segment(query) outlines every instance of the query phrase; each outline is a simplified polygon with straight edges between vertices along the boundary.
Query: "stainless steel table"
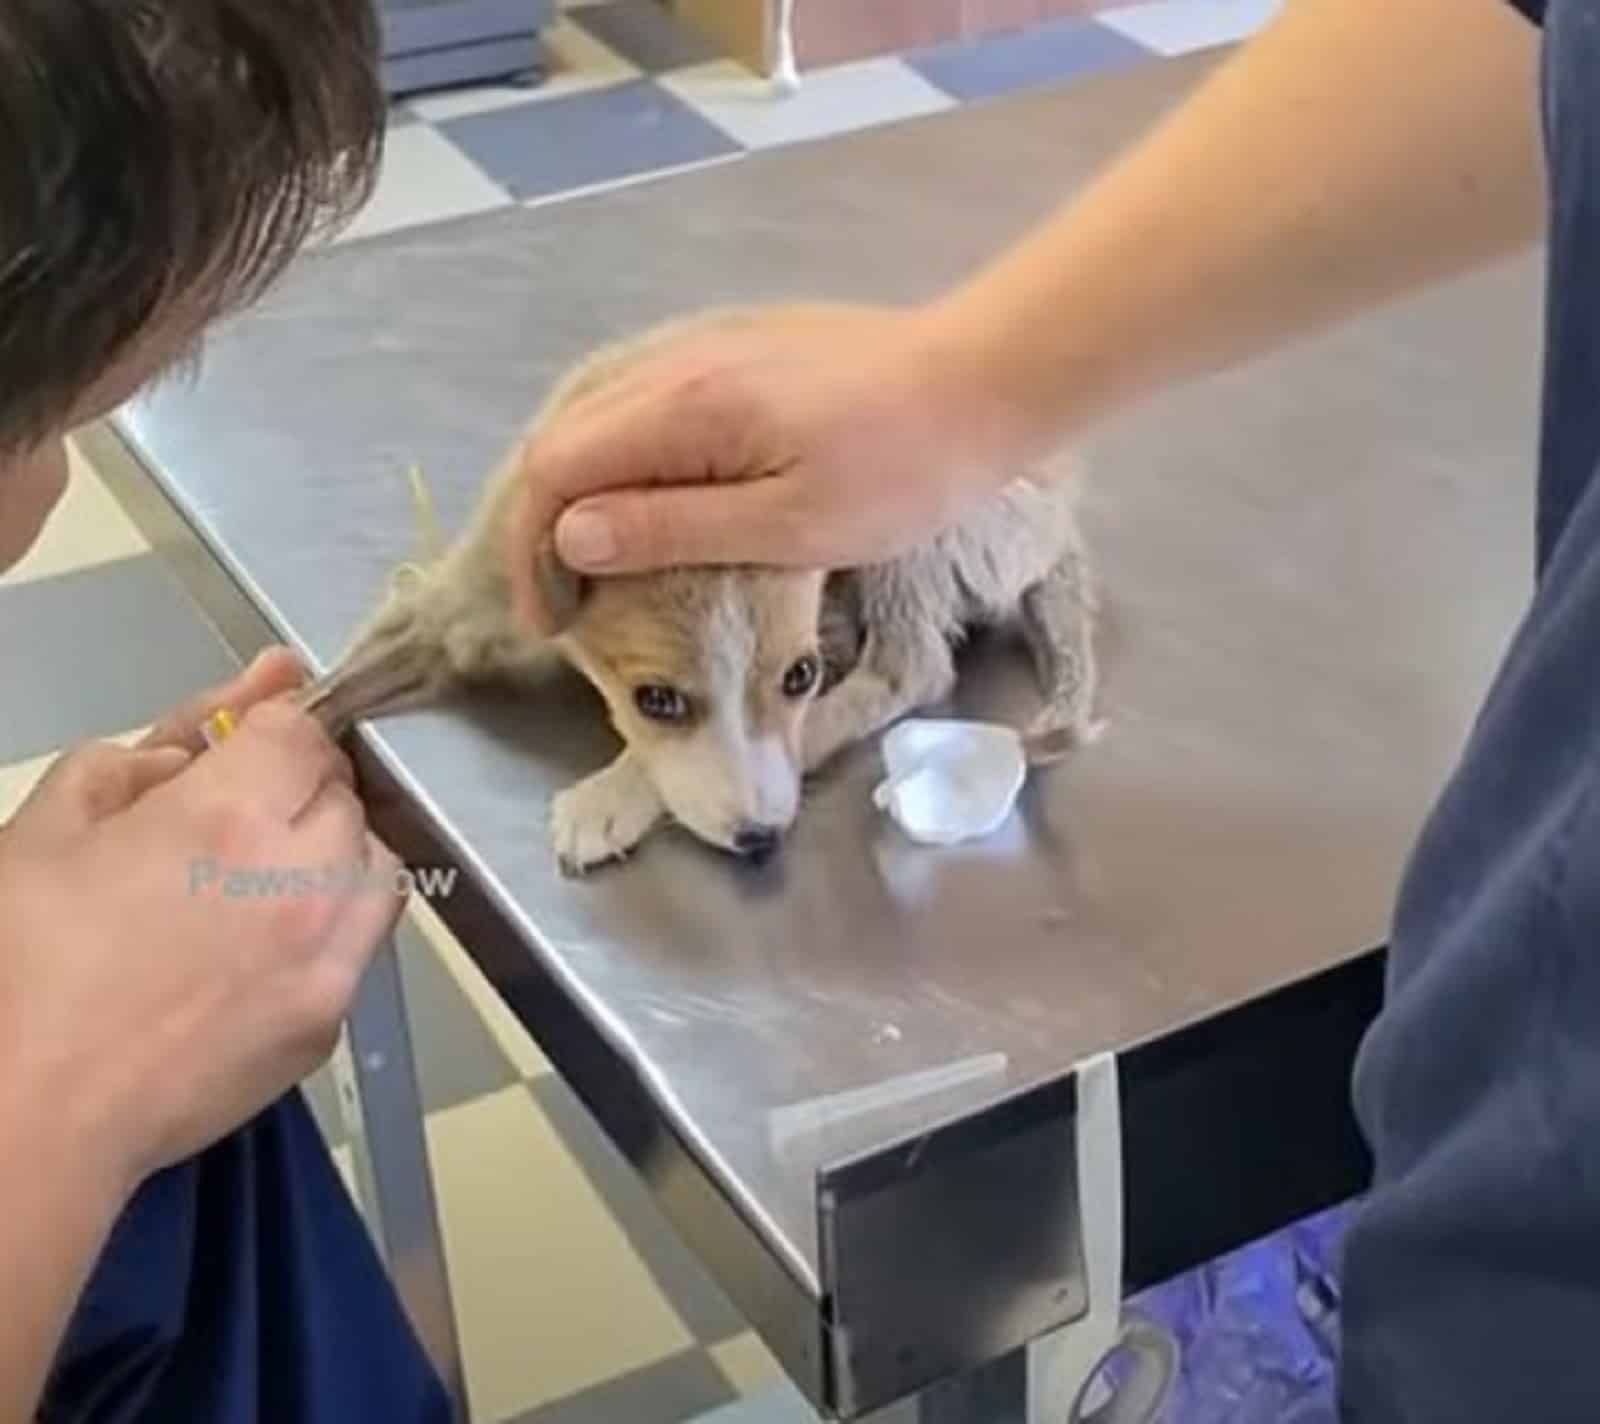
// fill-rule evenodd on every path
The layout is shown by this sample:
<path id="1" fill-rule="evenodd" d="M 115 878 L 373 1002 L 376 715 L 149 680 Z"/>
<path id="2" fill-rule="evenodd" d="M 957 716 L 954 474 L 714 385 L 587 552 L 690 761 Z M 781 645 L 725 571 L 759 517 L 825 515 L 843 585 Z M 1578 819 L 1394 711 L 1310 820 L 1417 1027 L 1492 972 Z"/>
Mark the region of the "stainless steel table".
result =
<path id="1" fill-rule="evenodd" d="M 365 728 L 361 756 L 382 830 L 414 860 L 465 869 L 441 912 L 819 1410 L 854 1418 L 917 1394 L 925 1419 L 1018 1408 L 1021 1349 L 1084 1308 L 1072 1138 L 1075 1064 L 1111 1051 L 1121 1082 L 1127 1285 L 1141 1286 L 1361 1188 L 1368 1165 L 1346 1103 L 1351 1054 L 1378 1001 L 1389 900 L 1410 841 L 1454 754 L 1527 589 L 1538 274 L 1521 261 L 1153 404 L 1095 436 L 1088 526 L 1107 583 L 1106 672 L 1111 731 L 1101 745 L 1029 788 L 1015 821 L 982 846 L 939 852 L 908 846 L 870 807 L 876 753 L 865 747 L 820 786 L 781 859 L 753 873 L 667 833 L 625 868 L 576 883 L 557 875 L 542 834 L 550 794 L 610 754 L 595 700 L 569 679 L 535 702 L 489 699 Z M 199 388 L 162 391 L 119 416 L 113 433 L 140 470 L 125 492 L 161 528 L 197 596 L 241 650 L 271 634 L 331 660 L 414 540 L 403 471 L 420 461 L 451 527 L 550 379 L 597 341 L 700 303 L 788 294 L 899 298 L 933 290 L 1040 215 L 1200 76 L 1197 59 L 986 105 L 533 211 L 479 217 L 318 255 L 259 310 L 215 338 Z M 1000 637 L 974 649 L 959 705 L 988 715 L 1021 714 L 1032 696 L 1017 649 Z M 899 1104 L 851 1114 L 849 1093 L 886 1083 Z"/>

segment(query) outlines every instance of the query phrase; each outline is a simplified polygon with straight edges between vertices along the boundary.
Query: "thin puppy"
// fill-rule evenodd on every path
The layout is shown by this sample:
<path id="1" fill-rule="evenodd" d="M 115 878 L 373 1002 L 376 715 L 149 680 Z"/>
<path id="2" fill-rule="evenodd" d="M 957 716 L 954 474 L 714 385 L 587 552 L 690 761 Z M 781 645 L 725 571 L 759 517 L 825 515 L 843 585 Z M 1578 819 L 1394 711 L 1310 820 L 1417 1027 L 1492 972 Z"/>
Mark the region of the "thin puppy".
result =
<path id="1" fill-rule="evenodd" d="M 957 525 L 902 558 L 833 573 L 748 567 L 688 568 L 592 580 L 576 577 L 546 549 L 535 557 L 547 601 L 564 619 L 551 641 L 540 641 L 514 620 L 500 537 L 521 473 L 512 455 L 498 469 L 466 531 L 440 558 L 402 579 L 335 668 L 306 693 L 305 701 L 337 735 L 357 719 L 425 705 L 466 684 L 525 679 L 556 655 L 578 669 L 601 693 L 624 747 L 613 764 L 554 798 L 550 828 L 561 865 L 575 873 L 627 855 L 661 820 L 674 819 L 704 841 L 756 862 L 770 856 L 797 813 L 803 776 L 900 717 L 948 697 L 956 680 L 955 652 L 970 630 L 1016 618 L 1022 623 L 1045 701 L 1026 735 L 1031 761 L 1051 762 L 1096 735 L 1093 585 L 1074 510 L 1076 472 L 1066 465 L 1022 473 Z M 647 351 L 693 325 L 749 319 L 745 311 L 724 311 L 669 325 L 591 357 L 556 388 L 538 420 L 605 385 Z"/>

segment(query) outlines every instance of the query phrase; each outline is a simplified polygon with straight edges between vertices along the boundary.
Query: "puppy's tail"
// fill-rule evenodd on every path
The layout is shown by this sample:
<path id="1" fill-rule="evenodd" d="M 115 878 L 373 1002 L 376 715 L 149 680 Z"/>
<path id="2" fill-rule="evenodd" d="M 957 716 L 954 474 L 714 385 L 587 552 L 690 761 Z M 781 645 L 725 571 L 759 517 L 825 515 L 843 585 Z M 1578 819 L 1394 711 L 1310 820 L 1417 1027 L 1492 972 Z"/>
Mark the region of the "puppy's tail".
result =
<path id="1" fill-rule="evenodd" d="M 342 663 L 300 691 L 295 700 L 302 709 L 315 716 L 331 737 L 339 739 L 360 719 L 388 714 L 426 703 L 437 693 L 432 679 L 410 659 L 379 656 L 370 657 L 357 656 Z"/>
<path id="2" fill-rule="evenodd" d="M 356 721 L 423 705 L 436 699 L 453 680 L 451 666 L 428 615 L 425 596 L 416 589 L 398 590 L 390 603 L 356 639 L 333 668 L 298 693 L 298 706 L 315 716 L 333 738 L 342 737 Z"/>

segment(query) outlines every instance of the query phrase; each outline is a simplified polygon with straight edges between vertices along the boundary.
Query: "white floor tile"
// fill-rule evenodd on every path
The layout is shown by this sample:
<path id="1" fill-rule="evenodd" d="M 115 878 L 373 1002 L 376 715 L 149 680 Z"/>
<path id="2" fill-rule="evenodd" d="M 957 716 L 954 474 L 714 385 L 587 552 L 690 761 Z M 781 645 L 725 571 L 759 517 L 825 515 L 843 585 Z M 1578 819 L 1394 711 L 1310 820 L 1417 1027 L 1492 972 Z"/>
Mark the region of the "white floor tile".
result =
<path id="1" fill-rule="evenodd" d="M 676 1354 L 694 1342 L 528 1091 L 519 1084 L 468 1104 L 429 1115 L 427 1127 L 474 1418 L 501 1420 Z"/>
<path id="2" fill-rule="evenodd" d="M 54 759 L 54 754 L 0 768 L 0 826 L 9 819 L 26 798 L 36 783 Z"/>
<path id="3" fill-rule="evenodd" d="M 353 1151 L 349 1145 L 341 1145 L 330 1150 L 330 1155 L 347 1191 L 360 1210 L 362 1205 L 356 1179 Z"/>
<path id="4" fill-rule="evenodd" d="M 752 1395 L 786 1378 L 781 1368 L 755 1333 L 747 1333 L 707 1348 L 717 1366 L 732 1387 L 742 1396 Z"/>
<path id="5" fill-rule="evenodd" d="M 1247 39 L 1273 16 L 1282 0 L 1155 0 L 1097 13 L 1096 21 L 1166 58 Z"/>
<path id="6" fill-rule="evenodd" d="M 807 140 L 951 108 L 954 101 L 897 59 L 884 58 L 843 65 L 806 75 L 797 93 L 779 94 L 768 81 L 733 60 L 719 60 L 661 76 L 661 84 L 747 148 L 763 148 Z"/>
<path id="7" fill-rule="evenodd" d="M 412 123 L 391 130 L 387 137 L 383 167 L 377 190 L 368 206 L 338 240 L 349 241 L 412 226 L 506 207 L 513 201 L 454 145 L 426 123 Z"/>
<path id="8" fill-rule="evenodd" d="M 540 102 L 624 82 L 639 76 L 638 68 L 568 19 L 562 18 L 543 33 L 543 42 L 555 63 L 551 74 L 539 84 L 527 87 L 503 85 L 478 85 L 412 98 L 407 107 L 424 120 L 436 123 L 532 102 Z"/>
<path id="9" fill-rule="evenodd" d="M 523 1078 L 532 1078 L 550 1071 L 550 1066 L 532 1039 L 432 907 L 419 897 L 415 899 L 408 911 L 447 971 L 481 1018 L 499 1048 Z"/>

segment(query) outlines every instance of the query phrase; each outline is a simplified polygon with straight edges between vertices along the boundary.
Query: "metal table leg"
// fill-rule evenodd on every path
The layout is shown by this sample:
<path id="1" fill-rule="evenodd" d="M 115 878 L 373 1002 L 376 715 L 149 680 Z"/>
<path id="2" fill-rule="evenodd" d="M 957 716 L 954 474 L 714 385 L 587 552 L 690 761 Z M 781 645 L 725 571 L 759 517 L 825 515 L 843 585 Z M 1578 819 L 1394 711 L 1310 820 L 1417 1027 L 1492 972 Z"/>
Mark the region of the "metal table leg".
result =
<path id="1" fill-rule="evenodd" d="M 1176 1346 L 1158 1328 L 1132 1321 L 1124 1339 L 1144 1359 L 1114 1396 L 1108 1389 L 1089 1388 L 1080 1402 L 1077 1389 L 1089 1380 L 1079 1379 L 1065 1397 L 1052 1388 L 1054 1370 L 1046 1357 L 1058 1348 L 1071 1349 L 1065 1336 L 1045 1338 L 966 1377 L 946 1382 L 873 1418 L 869 1424 L 1079 1424 L 1152 1424 L 1162 1416 L 1169 1382 L 1177 1368 Z"/>
<path id="2" fill-rule="evenodd" d="M 1027 1357 L 1020 1351 L 993 1362 L 982 1370 L 945 1382 L 872 1418 L 869 1424 L 1064 1424 L 1061 1420 L 1029 1419 L 1027 1389 Z"/>
<path id="3" fill-rule="evenodd" d="M 340 1101 L 349 1128 L 359 1192 L 368 1222 L 406 1311 L 453 1400 L 457 1419 L 463 1424 L 470 1418 L 446 1259 L 426 1144 L 424 1118 L 396 945 L 392 936 L 374 960 L 357 993 L 333 1065 Z"/>
<path id="4" fill-rule="evenodd" d="M 1103 1053 L 1078 1065 L 1073 1124 L 1078 1182 L 1076 1198 L 1090 1306 L 1084 1318 L 1063 1326 L 967 1376 L 942 1383 L 874 1420 L 872 1424 L 1156 1424 L 1178 1366 L 1176 1342 L 1151 1323 L 1124 1318 L 1122 1306 L 1123 1195 L 1120 1105 L 1116 1059 Z M 1117 1348 L 1134 1368 L 1113 1394 L 1101 1367 Z"/>

